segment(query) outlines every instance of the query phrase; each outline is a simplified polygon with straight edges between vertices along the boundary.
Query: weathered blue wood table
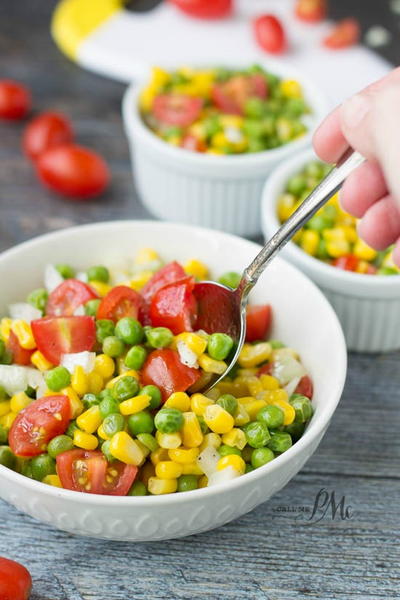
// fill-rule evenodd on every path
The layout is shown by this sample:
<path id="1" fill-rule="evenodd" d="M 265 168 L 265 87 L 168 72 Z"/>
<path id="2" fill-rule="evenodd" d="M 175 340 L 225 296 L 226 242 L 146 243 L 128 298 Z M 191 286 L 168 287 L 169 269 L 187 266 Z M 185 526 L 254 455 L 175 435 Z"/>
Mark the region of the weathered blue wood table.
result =
<path id="1" fill-rule="evenodd" d="M 215 531 L 175 541 L 143 544 L 115 543 L 76 537 L 48 528 L 0 501 L 0 553 L 28 565 L 34 580 L 33 600 L 161 600 L 207 598 L 261 600 L 317 599 L 330 600 L 371 600 L 400 598 L 399 538 L 400 534 L 400 382 L 399 353 L 382 356 L 350 356 L 348 380 L 342 400 L 326 436 L 317 452 L 297 477 L 280 493 L 248 515 Z M 20 126 L 0 126 L 0 250 L 46 231 L 95 220 L 148 216 L 132 193 L 131 174 L 119 113 L 122 86 L 81 71 L 58 54 L 48 36 L 48 18 L 53 3 L 36 0 L 2 0 L 0 4 L 0 75 L 23 80 L 33 87 L 36 109 L 54 108 L 65 111 L 73 119 L 80 142 L 96 148 L 105 155 L 112 167 L 113 185 L 107 197 L 85 204 L 72 204 L 51 196 L 36 183 L 29 164 L 20 157 Z M 386 3 L 363 2 L 364 18 L 376 11 Z M 357 2 L 335 2 L 335 10 L 346 15 Z M 398 41 L 387 52 L 394 62 L 400 54 L 400 45 Z M 312 515 L 316 499 L 326 507 Z M 332 493 L 338 509 L 332 510 Z"/>

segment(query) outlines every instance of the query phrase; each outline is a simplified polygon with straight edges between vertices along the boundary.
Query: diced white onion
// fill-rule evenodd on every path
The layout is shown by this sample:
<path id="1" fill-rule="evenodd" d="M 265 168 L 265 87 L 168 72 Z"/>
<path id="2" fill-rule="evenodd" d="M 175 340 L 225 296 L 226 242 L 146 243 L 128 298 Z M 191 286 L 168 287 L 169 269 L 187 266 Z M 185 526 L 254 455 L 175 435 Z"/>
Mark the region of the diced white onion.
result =
<path id="1" fill-rule="evenodd" d="M 230 142 L 234 144 L 236 143 L 240 143 L 243 139 L 243 135 L 239 129 L 235 127 L 230 126 L 226 126 L 224 130 L 225 136 L 228 140 Z"/>
<path id="2" fill-rule="evenodd" d="M 31 321 L 42 317 L 42 312 L 28 303 L 24 303 L 16 303 L 9 305 L 9 314 L 12 319 L 20 319 L 30 323 Z"/>
<path id="3" fill-rule="evenodd" d="M 278 379 L 282 386 L 286 386 L 291 380 L 297 377 L 300 378 L 307 373 L 303 366 L 293 355 L 293 351 L 289 348 L 283 348 L 276 351 L 274 351 L 272 365 L 272 375 Z"/>
<path id="4" fill-rule="evenodd" d="M 218 484 L 225 483 L 240 476 L 239 472 L 230 465 L 222 470 L 212 473 L 208 478 L 208 487 L 210 487 Z"/>
<path id="5" fill-rule="evenodd" d="M 199 366 L 198 363 L 197 356 L 187 345 L 182 339 L 177 342 L 177 348 L 179 355 L 181 363 L 189 367 L 196 368 Z"/>
<path id="6" fill-rule="evenodd" d="M 83 305 L 79 305 L 74 311 L 73 315 L 76 316 L 84 316 L 85 314 L 84 306 Z"/>
<path id="7" fill-rule="evenodd" d="M 74 372 L 76 366 L 82 366 L 85 372 L 89 373 L 93 371 L 95 365 L 95 361 L 96 353 L 87 351 L 81 351 L 83 352 L 64 354 L 62 355 L 60 365 L 65 367 L 70 373 Z"/>
<path id="8" fill-rule="evenodd" d="M 45 268 L 44 277 L 44 283 L 46 290 L 50 293 L 61 284 L 64 280 L 58 270 L 52 264 L 48 264 Z"/>
<path id="9" fill-rule="evenodd" d="M 78 272 L 76 275 L 76 279 L 85 283 L 89 282 L 88 281 L 88 278 L 87 273 L 82 271 L 83 272 Z"/>
<path id="10" fill-rule="evenodd" d="M 294 393 L 299 383 L 301 378 L 299 377 L 294 377 L 284 388 L 287 393 L 289 397 Z"/>
<path id="11" fill-rule="evenodd" d="M 41 386 L 44 381 L 42 373 L 35 369 L 29 367 L 13 365 L 0 365 L 0 385 L 6 390 L 7 394 L 12 395 L 26 390 L 28 386 L 36 389 Z"/>
<path id="12" fill-rule="evenodd" d="M 197 459 L 197 463 L 207 477 L 209 477 L 216 472 L 218 462 L 221 457 L 218 452 L 214 447 L 210 446 L 203 450 L 200 454 Z"/>

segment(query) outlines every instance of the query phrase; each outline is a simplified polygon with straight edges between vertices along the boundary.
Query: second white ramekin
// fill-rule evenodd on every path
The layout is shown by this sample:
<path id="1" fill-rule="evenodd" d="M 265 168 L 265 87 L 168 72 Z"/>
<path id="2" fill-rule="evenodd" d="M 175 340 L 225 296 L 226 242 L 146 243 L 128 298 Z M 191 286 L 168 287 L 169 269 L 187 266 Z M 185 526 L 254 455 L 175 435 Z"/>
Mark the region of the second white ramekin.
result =
<path id="1" fill-rule="evenodd" d="M 204 226 L 248 237 L 261 233 L 260 208 L 262 188 L 267 177 L 276 165 L 310 143 L 312 130 L 326 112 L 326 101 L 319 89 L 299 72 L 279 63 L 269 61 L 264 66 L 281 77 L 297 79 L 301 83 L 306 98 L 312 110 L 309 132 L 301 138 L 278 148 L 258 153 L 225 156 L 197 153 L 175 147 L 158 138 L 143 122 L 138 106 L 138 98 L 145 81 L 131 84 L 124 95 L 123 104 L 123 120 L 131 151 L 132 164 L 135 174 L 135 181 L 141 200 L 153 215 L 162 219 Z"/>
<path id="2" fill-rule="evenodd" d="M 387 276 L 358 274 L 335 268 L 307 254 L 293 242 L 289 242 L 283 250 L 282 255 L 309 276 L 323 291 L 335 310 L 342 325 L 349 350 L 361 352 L 384 352 L 400 349 L 400 275 Z M 310 151 L 298 155 L 286 161 L 272 173 L 263 190 L 262 205 L 262 227 L 266 238 L 271 237 L 279 227 L 279 221 L 277 215 L 277 199 L 284 190 L 288 179 L 304 167 L 307 162 L 316 158 L 314 152 Z"/>

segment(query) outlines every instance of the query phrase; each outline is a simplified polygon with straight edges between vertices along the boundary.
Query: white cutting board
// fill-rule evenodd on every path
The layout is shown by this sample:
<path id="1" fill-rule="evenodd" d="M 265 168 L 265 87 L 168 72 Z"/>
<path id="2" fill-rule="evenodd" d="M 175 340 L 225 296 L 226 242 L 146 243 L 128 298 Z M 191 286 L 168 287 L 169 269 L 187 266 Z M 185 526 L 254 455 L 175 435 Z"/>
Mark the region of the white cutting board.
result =
<path id="1" fill-rule="evenodd" d="M 392 65 L 362 45 L 339 51 L 328 50 L 321 46 L 321 40 L 331 27 L 331 23 L 326 22 L 316 25 L 303 24 L 293 16 L 293 0 L 237 0 L 235 15 L 230 18 L 214 21 L 206 21 L 193 19 L 181 13 L 165 1 L 153 10 L 143 13 L 135 13 L 122 9 L 118 9 L 78 44 L 75 54 L 75 61 L 83 67 L 108 77 L 127 82 L 143 76 L 150 65 L 159 64 L 222 63 L 227 60 L 230 64 L 236 60 L 249 62 L 268 61 L 269 56 L 258 47 L 254 39 L 250 22 L 252 17 L 268 12 L 279 16 L 285 25 L 290 43 L 290 50 L 278 60 L 296 67 L 319 84 L 327 96 L 329 104 L 333 106 L 372 81 L 381 77 L 390 70 Z M 64 4 L 73 1 L 76 5 L 81 0 L 63 0 Z M 65 27 L 75 27 L 70 18 Z M 97 1 L 90 0 L 95 11 Z M 57 42 L 58 37 L 53 26 L 53 34 Z"/>

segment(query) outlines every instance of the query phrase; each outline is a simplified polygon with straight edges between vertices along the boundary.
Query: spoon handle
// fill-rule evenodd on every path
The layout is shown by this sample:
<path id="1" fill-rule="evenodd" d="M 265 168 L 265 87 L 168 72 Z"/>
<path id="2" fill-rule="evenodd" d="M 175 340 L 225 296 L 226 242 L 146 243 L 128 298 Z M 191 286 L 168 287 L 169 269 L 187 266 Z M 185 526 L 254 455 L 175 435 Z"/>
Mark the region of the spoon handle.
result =
<path id="1" fill-rule="evenodd" d="M 256 283 L 268 264 L 274 257 L 304 224 L 338 191 L 349 174 L 366 160 L 360 153 L 349 150 L 345 154 L 331 171 L 310 194 L 290 217 L 277 231 L 245 270 L 239 287 L 246 296 L 250 290 Z"/>

